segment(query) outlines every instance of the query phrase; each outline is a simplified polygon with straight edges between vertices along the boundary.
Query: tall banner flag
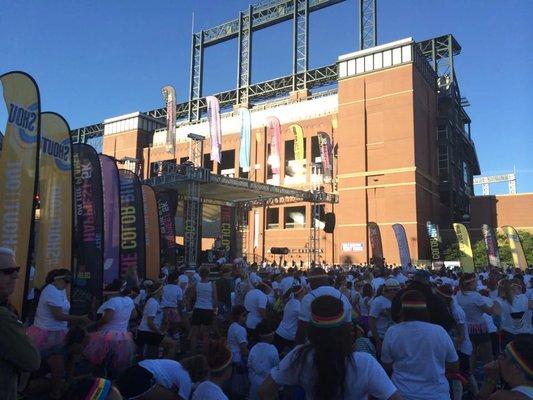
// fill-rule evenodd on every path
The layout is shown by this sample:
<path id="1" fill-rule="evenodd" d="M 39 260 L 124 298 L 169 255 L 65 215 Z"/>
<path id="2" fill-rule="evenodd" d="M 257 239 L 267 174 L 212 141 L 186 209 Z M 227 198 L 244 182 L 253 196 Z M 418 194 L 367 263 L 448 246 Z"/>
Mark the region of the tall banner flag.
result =
<path id="1" fill-rule="evenodd" d="M 73 145 L 74 209 L 75 213 L 74 248 L 76 261 L 74 265 L 74 278 L 72 294 L 72 308 L 74 314 L 88 314 L 92 308 L 93 303 L 102 300 L 103 282 L 103 225 L 104 221 L 102 179 L 99 156 L 94 148 L 89 145 L 79 143 Z"/>
<path id="2" fill-rule="evenodd" d="M 103 196 L 104 241 L 103 250 L 104 253 L 103 272 L 104 287 L 119 278 L 120 254 L 120 211 L 119 180 L 118 169 L 114 159 L 101 153 L 99 156 L 102 174 Z"/>
<path id="3" fill-rule="evenodd" d="M 36 192 L 37 173 L 40 129 L 40 97 L 37 85 L 32 77 L 22 72 L 11 72 L 0 76 L 0 81 L 3 87 L 3 95 L 7 109 L 8 117 L 0 155 L 0 246 L 12 249 L 16 254 L 16 264 L 21 267 L 11 301 L 18 311 L 22 312 L 23 302 L 25 297 L 31 235 L 34 216 L 34 199 Z"/>
<path id="4" fill-rule="evenodd" d="M 236 236 L 236 230 L 234 224 L 235 208 L 230 206 L 222 205 L 220 210 L 221 212 L 221 244 L 226 250 L 227 255 L 230 260 L 234 259 L 236 256 L 235 252 Z"/>
<path id="5" fill-rule="evenodd" d="M 270 154 L 268 158 L 272 169 L 273 174 L 280 174 L 280 162 L 281 140 L 281 127 L 280 122 L 278 118 L 270 115 L 267 119 L 267 125 L 268 135 L 270 142 Z"/>
<path id="6" fill-rule="evenodd" d="M 520 238 L 515 228 L 511 226 L 505 226 L 502 228 L 505 233 L 509 241 L 509 245 L 511 250 L 514 266 L 525 271 L 528 265 L 527 260 L 524 253 Z"/>
<path id="7" fill-rule="evenodd" d="M 333 175 L 333 171 L 332 158 L 333 158 L 332 151 L 332 144 L 330 138 L 328 134 L 324 132 L 318 132 L 319 144 L 320 152 L 323 166 L 324 170 L 324 176 L 329 179 L 331 179 Z"/>
<path id="8" fill-rule="evenodd" d="M 40 214 L 35 264 L 36 268 L 34 283 L 36 287 L 44 286 L 46 275 L 53 269 L 65 268 L 70 269 L 72 265 L 73 206 L 72 181 L 72 147 L 69 126 L 62 116 L 55 113 L 47 112 L 41 114 L 41 131 L 39 169 L 39 182 Z"/>
<path id="9" fill-rule="evenodd" d="M 461 254 L 460 260 L 463 272 L 474 272 L 473 253 L 469 236 L 468 232 L 466 228 L 463 224 L 457 223 L 453 223 L 453 227 L 458 241 L 459 247 Z"/>
<path id="10" fill-rule="evenodd" d="M 488 262 L 490 266 L 500 267 L 500 259 L 498 246 L 497 242 L 497 238 L 495 234 L 494 229 L 490 226 L 484 223 L 481 228 L 483 236 L 487 254 Z"/>
<path id="11" fill-rule="evenodd" d="M 382 241 L 379 226 L 374 222 L 369 222 L 368 224 L 369 238 L 371 247 L 373 264 L 378 267 L 384 267 L 384 259 L 383 254 Z"/>
<path id="12" fill-rule="evenodd" d="M 176 95 L 174 87 L 170 86 L 166 86 L 162 88 L 163 99 L 164 98 L 166 102 L 166 126 L 167 130 L 166 145 L 167 151 L 173 154 L 174 152 L 176 136 Z"/>
<path id="13" fill-rule="evenodd" d="M 410 267 L 411 261 L 410 253 L 406 234 L 405 229 L 402 224 L 392 224 L 392 227 L 397 241 L 402 268 L 406 269 Z"/>
<path id="14" fill-rule="evenodd" d="M 120 253 L 120 275 L 122 279 L 126 279 L 131 286 L 138 286 L 140 280 L 144 279 L 146 275 L 144 217 L 141 186 L 138 176 L 131 171 L 124 169 L 119 169 L 120 195 L 120 210 L 121 230 Z"/>
<path id="15" fill-rule="evenodd" d="M 206 96 L 207 108 L 207 113 L 211 143 L 211 153 L 210 160 L 215 162 L 220 163 L 221 157 L 222 135 L 221 131 L 220 110 L 219 101 L 216 97 L 212 96 Z"/>
<path id="16" fill-rule="evenodd" d="M 145 241 L 146 267 L 146 278 L 154 280 L 157 280 L 159 276 L 161 266 L 160 261 L 160 237 L 158 211 L 156 197 L 154 190 L 150 185 L 141 185 L 143 203 L 144 219 Z"/>
<path id="17" fill-rule="evenodd" d="M 160 259 L 161 265 L 167 264 L 171 266 L 176 266 L 176 255 L 177 247 L 175 239 L 175 219 L 176 205 L 175 198 L 165 191 L 157 191 L 156 194 L 158 214 L 159 224 L 160 246 Z"/>
<path id="18" fill-rule="evenodd" d="M 440 235 L 438 225 L 428 221 L 426 225 L 430 244 L 431 255 L 432 263 L 435 267 L 439 268 L 444 266 L 444 261 L 443 252 L 441 246 L 442 241 Z"/>
<path id="19" fill-rule="evenodd" d="M 240 133 L 240 140 L 239 159 L 239 163 L 244 172 L 248 172 L 250 169 L 250 144 L 251 126 L 251 122 L 250 111 L 246 108 L 239 108 L 240 126 L 241 124 Z"/>
<path id="20" fill-rule="evenodd" d="M 292 124 L 290 128 L 294 135 L 294 152 L 295 160 L 303 160 L 305 157 L 304 152 L 305 154 L 304 145 L 304 135 L 303 130 L 301 126 L 296 124 Z"/>

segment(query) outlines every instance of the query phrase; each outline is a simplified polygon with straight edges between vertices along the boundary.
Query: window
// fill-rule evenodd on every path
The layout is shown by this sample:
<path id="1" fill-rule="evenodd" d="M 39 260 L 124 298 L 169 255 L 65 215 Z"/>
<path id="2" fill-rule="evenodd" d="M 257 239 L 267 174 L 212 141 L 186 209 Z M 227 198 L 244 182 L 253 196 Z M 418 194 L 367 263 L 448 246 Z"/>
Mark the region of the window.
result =
<path id="1" fill-rule="evenodd" d="M 203 168 L 205 168 L 211 171 L 213 171 L 213 161 L 210 160 L 210 155 L 209 153 L 203 155 Z"/>
<path id="2" fill-rule="evenodd" d="M 312 164 L 315 163 L 317 158 L 321 157 L 321 155 L 319 143 L 318 136 L 314 136 L 312 137 L 311 150 L 312 154 L 311 155 L 311 162 Z"/>
<path id="3" fill-rule="evenodd" d="M 181 157 L 180 160 L 180 164 L 183 164 L 189 160 L 189 159 L 188 155 L 187 157 Z"/>
<path id="4" fill-rule="evenodd" d="M 305 226 L 305 206 L 300 206 L 296 207 L 286 207 L 284 210 L 284 229 L 302 228 L 306 227 Z"/>
<path id="5" fill-rule="evenodd" d="M 272 229 L 279 228 L 279 208 L 267 208 L 267 229 Z"/>
<path id="6" fill-rule="evenodd" d="M 249 179 L 249 172 L 244 172 L 242 168 L 240 166 L 239 168 L 239 177 L 245 179 Z"/>
<path id="7" fill-rule="evenodd" d="M 235 150 L 228 150 L 226 151 L 222 151 L 221 154 L 221 160 L 219 174 L 231 176 L 233 177 L 235 174 Z"/>

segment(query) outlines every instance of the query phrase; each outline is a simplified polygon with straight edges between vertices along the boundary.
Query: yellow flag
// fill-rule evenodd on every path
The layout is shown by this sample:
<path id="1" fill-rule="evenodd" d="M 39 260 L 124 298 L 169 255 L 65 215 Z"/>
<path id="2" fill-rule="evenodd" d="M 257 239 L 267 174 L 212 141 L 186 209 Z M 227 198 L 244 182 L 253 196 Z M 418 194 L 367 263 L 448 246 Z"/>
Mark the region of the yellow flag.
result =
<path id="1" fill-rule="evenodd" d="M 502 228 L 505 233 L 509 241 L 509 245 L 511 250 L 514 266 L 523 270 L 526 270 L 528 264 L 523 250 L 520 238 L 515 228 L 511 226 L 505 226 Z"/>
<path id="2" fill-rule="evenodd" d="M 3 88 L 3 94 L 7 109 L 8 117 L 2 151 L 0 155 L 0 246 L 9 248 L 15 251 L 17 264 L 21 269 L 11 301 L 17 310 L 21 313 L 25 296 L 25 286 L 28 264 L 29 248 L 34 212 L 34 202 L 40 128 L 39 124 L 40 100 L 38 88 L 32 77 L 22 72 L 10 72 L 0 77 Z"/>
<path id="3" fill-rule="evenodd" d="M 304 137 L 303 130 L 301 126 L 296 124 L 292 124 L 290 128 L 294 135 L 294 150 L 295 160 L 303 160 L 304 158 Z"/>
<path id="4" fill-rule="evenodd" d="M 463 272 L 474 272 L 473 252 L 472 251 L 470 240 L 468 232 L 466 228 L 463 224 L 455 223 L 454 222 L 453 227 L 456 234 L 459 245 L 461 256 L 460 260 Z"/>

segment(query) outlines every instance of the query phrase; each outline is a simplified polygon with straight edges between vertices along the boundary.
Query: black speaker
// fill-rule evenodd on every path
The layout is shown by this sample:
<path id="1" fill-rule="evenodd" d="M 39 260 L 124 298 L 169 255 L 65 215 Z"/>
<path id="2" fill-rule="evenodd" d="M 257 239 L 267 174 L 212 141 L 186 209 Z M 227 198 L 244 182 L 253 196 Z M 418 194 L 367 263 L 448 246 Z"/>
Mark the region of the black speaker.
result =
<path id="1" fill-rule="evenodd" d="M 325 213 L 324 218 L 325 218 L 325 222 L 324 231 L 327 233 L 333 233 L 333 232 L 335 228 L 336 218 L 334 213 Z"/>
<path id="2" fill-rule="evenodd" d="M 289 249 L 285 247 L 272 247 L 270 250 L 271 254 L 278 254 L 285 255 L 289 253 Z"/>

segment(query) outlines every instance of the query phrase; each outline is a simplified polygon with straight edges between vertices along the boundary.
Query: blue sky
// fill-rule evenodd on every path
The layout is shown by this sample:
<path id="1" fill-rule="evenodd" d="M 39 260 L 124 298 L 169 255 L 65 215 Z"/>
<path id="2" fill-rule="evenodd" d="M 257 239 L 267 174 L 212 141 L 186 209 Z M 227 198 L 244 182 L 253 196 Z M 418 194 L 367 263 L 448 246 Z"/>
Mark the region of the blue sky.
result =
<path id="1" fill-rule="evenodd" d="M 29 0 L 0 0 L 0 73 L 15 69 L 23 70 L 34 76 L 40 86 L 43 109 L 62 113 L 73 128 L 99 122 L 106 118 L 135 111 L 144 111 L 163 106 L 160 88 L 170 83 L 176 87 L 178 100 L 187 100 L 189 86 L 191 15 L 195 12 L 195 31 L 236 18 L 238 11 L 246 9 L 250 1 L 240 0 L 76 0 L 33 1 Z M 417 41 L 452 32 L 464 50 L 456 59 L 456 70 L 463 94 L 472 104 L 467 110 L 472 118 L 472 132 L 483 174 L 510 172 L 516 167 L 518 192 L 533 192 L 533 50 L 533 1 L 527 0 L 380 0 L 378 6 L 378 44 L 411 36 Z M 357 0 L 346 1 L 310 15 L 310 68 L 332 64 L 338 55 L 357 50 Z M 256 82 L 288 74 L 291 70 L 291 22 L 256 32 L 253 37 L 252 81 Z M 203 94 L 215 93 L 235 87 L 237 44 L 235 40 L 206 49 Z M 506 193 L 505 183 L 490 188 L 493 193 Z M 5 109 L 0 109 L 0 127 L 5 127 Z"/>

